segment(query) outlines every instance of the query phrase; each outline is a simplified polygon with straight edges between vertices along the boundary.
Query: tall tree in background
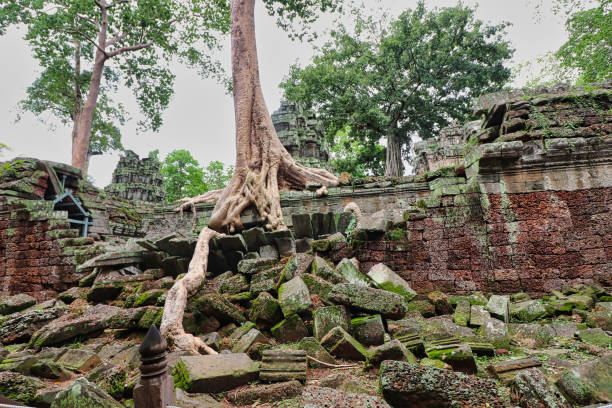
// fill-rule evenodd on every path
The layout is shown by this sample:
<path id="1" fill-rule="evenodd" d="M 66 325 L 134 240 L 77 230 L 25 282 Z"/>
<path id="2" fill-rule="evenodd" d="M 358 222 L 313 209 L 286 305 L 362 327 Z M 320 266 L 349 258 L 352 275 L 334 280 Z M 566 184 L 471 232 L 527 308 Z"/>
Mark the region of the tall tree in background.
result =
<path id="1" fill-rule="evenodd" d="M 236 128 L 236 160 L 232 178 L 226 188 L 215 197 L 217 201 L 207 227 L 202 230 L 186 275 L 174 284 L 167 295 L 160 330 L 173 347 L 197 352 L 216 353 L 200 339 L 185 332 L 182 323 L 188 296 L 196 291 L 205 279 L 210 239 L 220 235 L 218 231 L 233 232 L 242 228 L 240 215 L 245 208 L 254 207 L 265 222 L 268 230 L 285 229 L 280 202 L 280 189 L 304 189 L 309 181 L 322 184 L 319 194 L 323 194 L 326 186 L 337 185 L 337 177 L 323 169 L 310 169 L 297 163 L 282 145 L 277 135 L 264 99 L 260 82 L 256 44 L 254 14 L 255 0 L 231 0 L 231 32 L 233 91 Z M 340 0 L 262 0 L 270 14 L 277 14 L 281 27 L 287 27 L 297 19 L 306 25 L 316 19 L 318 11 L 332 10 Z M 181 208 L 189 207 L 211 198 L 201 195 L 185 203 Z"/>
<path id="2" fill-rule="evenodd" d="M 364 146 L 371 146 L 386 138 L 385 176 L 399 176 L 403 175 L 403 158 L 413 136 L 417 135 L 424 139 L 436 134 L 439 129 L 455 119 L 464 119 L 468 113 L 471 99 L 483 93 L 499 90 L 510 77 L 510 70 L 504 66 L 514 52 L 504 38 L 506 24 L 488 26 L 474 17 L 475 10 L 462 5 L 428 11 L 421 0 L 414 10 L 406 10 L 388 29 L 378 27 L 375 21 L 363 17 L 355 10 L 356 27 L 353 33 L 343 26 L 332 32 L 332 39 L 313 60 L 312 64 L 304 68 L 294 67 L 281 85 L 288 99 L 303 102 L 317 111 L 324 120 L 328 135 L 334 136 L 339 129 L 349 130 L 349 138 Z"/>
<path id="3" fill-rule="evenodd" d="M 580 73 L 579 82 L 584 84 L 608 80 L 612 79 L 612 0 L 600 0 L 598 6 L 590 9 L 576 11 L 570 14 L 566 22 L 566 27 L 570 38 L 558 51 L 556 55 L 560 58 L 563 66 L 578 69 Z"/>
<path id="4" fill-rule="evenodd" d="M 229 166 L 226 170 L 223 163 L 219 161 L 211 161 L 204 171 L 204 180 L 206 184 L 208 190 L 219 190 L 225 188 L 232 177 L 233 173 L 233 166 Z M 190 195 L 193 196 L 194 194 Z"/>
<path id="5" fill-rule="evenodd" d="M 193 158 L 190 152 L 186 150 L 175 150 L 168 154 L 162 163 L 160 171 L 163 178 L 163 184 L 166 194 L 166 202 L 173 202 L 184 197 L 202 194 L 208 190 L 206 183 L 204 181 L 204 172 L 195 158 Z"/>
<path id="6" fill-rule="evenodd" d="M 52 90 L 61 90 L 68 75 L 72 88 L 66 95 L 74 96 L 69 110 L 74 119 L 72 157 L 72 165 L 84 172 L 98 103 L 101 95 L 104 103 L 103 77 L 132 88 L 145 119 L 142 126 L 157 130 L 161 124 L 161 113 L 168 105 L 171 96 L 174 77 L 169 69 L 170 60 L 177 59 L 199 69 L 202 74 L 217 73 L 219 65 L 212 60 L 209 52 L 219 46 L 218 37 L 229 30 L 229 7 L 225 0 L 58 0 L 47 2 L 36 0 L 5 0 L 0 7 L 0 34 L 8 24 L 22 23 L 27 26 L 26 38 L 44 69 L 42 81 L 47 83 Z M 69 54 L 75 58 L 68 66 L 54 63 L 58 59 L 65 60 Z M 85 88 L 81 84 L 81 75 L 85 75 L 89 80 Z M 91 70 L 81 70 L 81 61 L 88 64 Z"/>

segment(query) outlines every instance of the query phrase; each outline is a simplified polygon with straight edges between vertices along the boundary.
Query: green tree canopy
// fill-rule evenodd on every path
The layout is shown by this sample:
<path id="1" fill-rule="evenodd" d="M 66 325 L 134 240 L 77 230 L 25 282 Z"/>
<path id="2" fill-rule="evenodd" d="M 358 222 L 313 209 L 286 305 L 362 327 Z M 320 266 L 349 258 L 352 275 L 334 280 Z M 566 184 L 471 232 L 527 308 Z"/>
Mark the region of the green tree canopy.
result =
<path id="1" fill-rule="evenodd" d="M 587 10 L 579 10 L 570 15 L 566 22 L 569 38 L 567 42 L 559 49 L 556 55 L 561 59 L 563 66 L 578 69 L 580 73 L 579 83 L 590 83 L 608 80 L 612 79 L 612 0 L 600 0 L 598 6 Z"/>
<path id="2" fill-rule="evenodd" d="M 179 61 L 195 68 L 203 75 L 220 74 L 220 64 L 214 60 L 214 50 L 219 49 L 221 37 L 229 31 L 229 3 L 223 0 L 54 0 L 47 2 L 36 0 L 5 0 L 0 5 L 0 34 L 9 24 L 25 24 L 27 29 L 25 37 L 42 68 L 41 75 L 29 90 L 22 107 L 37 114 L 48 111 L 64 122 L 73 121 L 73 165 L 84 170 L 87 150 L 120 146 L 118 127 L 126 117 L 121 105 L 112 102 L 111 95 L 119 84 L 132 89 L 144 119 L 139 122 L 140 128 L 158 130 L 162 123 L 162 113 L 168 105 L 173 92 L 174 76 L 170 69 L 170 62 Z"/>
<path id="3" fill-rule="evenodd" d="M 219 190 L 225 188 L 227 184 L 232 177 L 233 173 L 233 166 L 230 166 L 225 170 L 224 165 L 221 161 L 211 161 L 205 170 L 204 180 L 207 186 L 208 190 Z"/>
<path id="4" fill-rule="evenodd" d="M 468 115 L 471 99 L 483 93 L 499 90 L 510 77 L 510 70 L 504 66 L 514 52 L 504 38 L 506 23 L 490 26 L 475 18 L 473 9 L 460 4 L 454 7 L 427 10 L 422 0 L 414 10 L 407 10 L 387 28 L 380 28 L 373 19 L 366 19 L 356 12 L 356 28 L 352 32 L 342 25 L 332 33 L 332 40 L 323 47 L 310 65 L 304 68 L 294 66 L 281 85 L 288 99 L 301 102 L 315 109 L 323 119 L 327 133 L 332 139 L 341 128 L 348 132 L 348 139 L 366 147 L 365 154 L 372 154 L 369 171 L 378 174 L 380 167 L 373 162 L 378 150 L 371 148 L 383 138 L 387 138 L 385 175 L 397 176 L 403 173 L 402 159 L 406 156 L 412 138 L 417 135 L 424 139 L 436 134 L 439 129 L 455 119 L 462 120 Z"/>
<path id="5" fill-rule="evenodd" d="M 196 196 L 202 194 L 208 190 L 206 183 L 204 181 L 204 172 L 196 159 L 186 150 L 175 150 L 168 154 L 162 163 L 160 171 L 163 178 L 163 186 L 166 192 L 166 202 L 172 202 L 188 196 Z"/>

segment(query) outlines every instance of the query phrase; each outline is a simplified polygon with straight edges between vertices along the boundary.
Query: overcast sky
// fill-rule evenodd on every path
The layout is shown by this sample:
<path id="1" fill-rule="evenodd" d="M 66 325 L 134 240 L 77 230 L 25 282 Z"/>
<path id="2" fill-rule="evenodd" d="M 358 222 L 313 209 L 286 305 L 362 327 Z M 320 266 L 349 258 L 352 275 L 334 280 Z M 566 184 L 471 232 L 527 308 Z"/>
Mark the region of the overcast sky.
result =
<path id="1" fill-rule="evenodd" d="M 164 116 L 164 123 L 159 132 L 136 133 L 137 108 L 130 92 L 124 90 L 114 98 L 126 104 L 135 119 L 122 128 L 124 146 L 142 156 L 155 149 L 160 149 L 160 158 L 175 149 L 188 149 L 204 168 L 212 159 L 233 165 L 235 153 L 233 103 L 222 87 L 212 80 L 204 80 L 193 71 L 177 66 L 174 98 Z M 52 129 L 31 114 L 25 114 L 16 124 L 17 102 L 25 97 L 25 91 L 35 78 L 39 69 L 22 37 L 26 30 L 13 28 L 0 39 L 3 60 L 0 64 L 1 97 L 0 102 L 0 141 L 12 147 L 10 151 L 0 155 L 0 161 L 16 156 L 25 156 L 70 163 L 70 128 L 57 124 Z M 494 25 L 507 20 L 513 24 L 508 30 L 509 39 L 516 50 L 513 64 L 527 61 L 559 48 L 567 39 L 562 19 L 550 13 L 551 0 L 543 0 L 544 5 L 539 21 L 534 20 L 536 0 L 481 0 L 476 13 L 479 18 Z M 265 97 L 270 113 L 279 108 L 281 95 L 278 85 L 292 63 L 297 61 L 307 65 L 313 53 L 312 44 L 292 42 L 259 5 L 256 11 L 257 37 L 261 79 Z M 92 158 L 89 172 L 99 187 L 109 184 L 119 154 L 113 153 Z M 389 9 L 392 15 L 397 15 L 407 8 L 415 7 L 417 0 L 381 0 L 382 4 Z M 427 0 L 427 6 L 453 6 L 457 2 L 452 0 Z M 319 30 L 327 29 L 331 22 L 331 18 L 324 18 L 316 25 Z M 229 71 L 229 46 L 223 60 Z M 475 5 L 476 1 L 466 0 L 464 4 Z"/>

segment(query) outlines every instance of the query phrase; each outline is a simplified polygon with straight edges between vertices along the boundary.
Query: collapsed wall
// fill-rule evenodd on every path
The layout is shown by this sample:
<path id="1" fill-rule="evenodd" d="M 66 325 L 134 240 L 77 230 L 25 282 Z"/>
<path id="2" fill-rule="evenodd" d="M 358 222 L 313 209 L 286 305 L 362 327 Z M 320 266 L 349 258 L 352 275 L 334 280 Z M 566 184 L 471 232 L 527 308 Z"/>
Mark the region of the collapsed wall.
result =
<path id="1" fill-rule="evenodd" d="M 486 291 L 543 293 L 567 284 L 593 282 L 612 286 L 612 115 L 611 110 L 612 92 L 609 84 L 598 88 L 569 92 L 493 95 L 481 99 L 479 111 L 485 115 L 480 127 L 451 132 L 454 138 L 463 133 L 462 158 L 458 159 L 456 149 L 449 149 L 449 162 L 439 148 L 422 174 L 394 179 L 377 178 L 347 181 L 329 190 L 328 197 L 316 197 L 314 191 L 281 193 L 281 202 L 286 224 L 294 229 L 293 220 L 304 214 L 339 214 L 348 202 L 355 202 L 369 221 L 350 235 L 350 247 L 341 252 L 343 256 L 351 253 L 359 259 L 364 272 L 377 262 L 384 262 L 396 271 L 418 291 L 442 290 L 449 292 Z M 68 214 L 49 205 L 49 180 L 59 181 L 56 173 L 61 166 L 70 174 L 69 166 L 32 159 L 15 159 L 0 176 L 0 281 L 2 294 L 25 292 L 44 297 L 45 291 L 59 291 L 77 282 L 76 265 L 101 251 L 114 240 L 179 232 L 187 236 L 194 233 L 191 214 L 181 215 L 162 205 L 108 195 L 81 181 L 69 187 L 92 217 L 87 238 L 78 238 L 79 232 L 68 220 Z M 196 205 L 197 230 L 206 225 L 214 204 Z M 248 211 L 243 214 L 243 223 L 250 228 L 259 224 L 256 215 Z M 452 166 L 436 167 L 451 162 Z"/>

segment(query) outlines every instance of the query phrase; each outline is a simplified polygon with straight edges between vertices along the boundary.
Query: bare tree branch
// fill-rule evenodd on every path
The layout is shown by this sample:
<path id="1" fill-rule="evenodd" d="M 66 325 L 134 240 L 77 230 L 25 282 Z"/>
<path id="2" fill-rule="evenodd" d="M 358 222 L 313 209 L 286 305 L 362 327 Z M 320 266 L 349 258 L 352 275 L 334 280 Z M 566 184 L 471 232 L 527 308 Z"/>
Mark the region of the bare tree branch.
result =
<path id="1" fill-rule="evenodd" d="M 122 54 L 126 52 L 138 50 L 149 47 L 149 46 L 153 45 L 153 41 L 149 41 L 146 43 L 139 44 L 132 46 L 128 46 L 120 48 L 111 52 L 107 54 L 109 58 L 118 55 Z"/>
<path id="2" fill-rule="evenodd" d="M 99 46 L 97 42 L 96 42 L 90 38 L 84 33 L 78 30 L 67 30 L 66 33 L 73 34 L 77 34 L 81 36 L 86 40 L 91 43 L 99 50 L 104 54 L 107 59 L 109 55 L 104 49 Z"/>
<path id="3" fill-rule="evenodd" d="M 117 35 L 109 41 L 107 42 L 107 46 L 111 46 L 116 43 L 122 41 L 127 35 L 126 31 L 122 33 Z"/>

